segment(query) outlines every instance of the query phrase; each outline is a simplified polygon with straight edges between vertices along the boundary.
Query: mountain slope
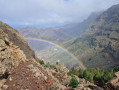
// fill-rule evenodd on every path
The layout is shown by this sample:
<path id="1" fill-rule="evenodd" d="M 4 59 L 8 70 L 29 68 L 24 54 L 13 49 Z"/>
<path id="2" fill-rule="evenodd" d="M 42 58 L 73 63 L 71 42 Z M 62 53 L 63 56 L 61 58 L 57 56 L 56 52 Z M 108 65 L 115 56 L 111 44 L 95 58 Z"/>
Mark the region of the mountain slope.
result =
<path id="1" fill-rule="evenodd" d="M 59 43 L 59 44 L 71 39 L 72 37 L 64 33 L 59 31 L 59 30 L 54 28 L 50 28 L 40 29 L 31 27 L 27 27 L 27 28 L 18 29 L 19 32 L 25 37 L 30 37 L 39 38 L 50 41 L 55 43 Z"/>
<path id="2" fill-rule="evenodd" d="M 91 13 L 91 15 L 89 15 L 89 17 L 82 22 L 78 23 L 71 24 L 60 27 L 59 26 L 60 31 L 64 32 L 68 34 L 73 37 L 79 37 L 79 35 L 80 35 L 86 31 L 86 28 L 87 30 L 89 26 L 94 20 L 95 22 L 95 19 L 103 12 L 94 12 L 96 13 Z"/>
<path id="3" fill-rule="evenodd" d="M 65 44 L 63 45 L 67 48 L 79 58 L 82 60 L 87 67 L 92 67 L 109 68 L 119 65 L 119 5 L 114 5 L 106 11 L 101 14 L 88 29 L 84 34 L 80 36 L 81 37 L 71 42 Z"/>
<path id="4" fill-rule="evenodd" d="M 37 38 L 49 41 L 50 42 L 56 43 L 57 44 L 61 44 L 73 38 L 67 34 L 64 33 L 55 28 L 49 28 L 41 29 L 30 27 L 26 27 L 28 28 L 22 28 L 17 30 L 26 38 L 29 37 L 33 38 Z M 35 49 L 35 52 L 37 52 L 46 48 L 46 47 L 50 47 L 51 45 L 44 42 L 37 41 L 33 40 L 26 40 L 30 43 L 29 44 L 34 51 Z M 40 44 L 40 48 L 39 46 Z"/>
<path id="5" fill-rule="evenodd" d="M 20 47 L 20 49 L 24 51 L 25 54 L 28 59 L 35 58 L 35 54 L 33 50 L 30 48 L 28 44 L 24 39 L 19 33 L 19 32 L 14 29 L 8 25 L 0 21 L 0 27 L 3 31 L 5 33 L 8 35 L 8 39 L 14 44 Z M 26 49 L 26 47 L 27 47 L 27 48 Z"/>

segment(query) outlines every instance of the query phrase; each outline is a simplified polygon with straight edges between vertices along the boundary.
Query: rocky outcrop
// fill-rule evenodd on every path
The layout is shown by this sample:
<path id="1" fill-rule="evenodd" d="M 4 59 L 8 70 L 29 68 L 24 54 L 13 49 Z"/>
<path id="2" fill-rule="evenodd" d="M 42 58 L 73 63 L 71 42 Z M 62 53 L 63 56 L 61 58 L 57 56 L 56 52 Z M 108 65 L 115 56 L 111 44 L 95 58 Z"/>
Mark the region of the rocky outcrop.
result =
<path id="1" fill-rule="evenodd" d="M 8 86 L 8 90 L 11 90 L 13 88 L 16 90 L 22 89 L 24 90 L 28 89 L 29 90 L 50 90 L 48 89 L 53 90 L 51 89 L 58 90 L 65 90 L 66 86 L 62 85 L 56 78 L 53 78 L 50 74 L 49 76 L 49 72 L 42 68 L 44 67 L 42 66 L 38 63 L 34 61 L 28 61 L 28 62 L 21 64 L 16 68 L 11 73 L 9 77 L 7 82 L 4 84 Z"/>
<path id="2" fill-rule="evenodd" d="M 108 86 L 108 90 L 119 90 L 119 71 L 115 73 L 115 77 L 109 82 Z"/>
<path id="3" fill-rule="evenodd" d="M 50 74 L 55 81 L 56 82 L 60 83 L 61 85 L 65 86 L 65 89 L 69 89 L 70 90 L 71 89 L 70 86 L 71 88 L 70 84 L 72 77 L 72 76 L 76 78 L 79 84 L 77 85 L 79 86 L 74 89 L 77 90 L 104 90 L 102 88 L 98 87 L 98 86 L 93 84 L 93 83 L 90 82 L 85 80 L 86 79 L 82 79 L 74 75 L 70 76 L 71 75 L 68 75 L 69 70 L 62 64 L 58 64 L 54 66 L 54 69 L 48 69 L 50 68 L 49 66 L 46 70 L 48 73 L 49 76 Z"/>
<path id="4" fill-rule="evenodd" d="M 7 77 L 8 77 L 11 71 L 21 63 L 25 63 L 23 62 L 27 61 L 26 57 L 22 50 L 19 49 L 21 48 L 17 47 L 19 46 L 13 45 L 13 43 L 9 41 L 7 34 L 5 33 L 4 32 L 1 28 L 0 31 L 0 89 L 5 89 L 8 87 L 4 85 L 5 82 Z"/>
<path id="5" fill-rule="evenodd" d="M 19 33 L 19 32 L 14 29 L 8 25 L 0 21 L 0 29 L 2 29 L 4 33 L 6 33 L 8 36 L 9 41 L 11 41 L 14 45 L 19 46 L 22 51 L 23 49 L 23 51 L 28 59 L 35 58 L 35 54 L 33 50 L 30 48 L 28 44 L 24 39 Z"/>

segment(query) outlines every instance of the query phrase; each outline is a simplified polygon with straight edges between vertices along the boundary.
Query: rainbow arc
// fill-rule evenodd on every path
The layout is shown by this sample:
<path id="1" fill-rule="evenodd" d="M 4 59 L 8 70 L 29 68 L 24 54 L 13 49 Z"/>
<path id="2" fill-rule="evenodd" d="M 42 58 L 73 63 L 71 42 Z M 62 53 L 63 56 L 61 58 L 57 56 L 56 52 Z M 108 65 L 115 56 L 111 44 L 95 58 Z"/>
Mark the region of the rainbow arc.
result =
<path id="1" fill-rule="evenodd" d="M 66 49 L 60 45 L 57 44 L 50 41 L 38 38 L 30 37 L 24 39 L 29 40 L 34 40 L 42 42 L 46 42 L 46 43 L 50 44 L 59 48 L 65 52 L 73 58 L 75 59 L 73 60 L 77 60 L 79 63 L 82 69 L 85 70 L 86 68 L 86 66 L 82 63 L 83 62 L 76 57 L 76 56 Z"/>

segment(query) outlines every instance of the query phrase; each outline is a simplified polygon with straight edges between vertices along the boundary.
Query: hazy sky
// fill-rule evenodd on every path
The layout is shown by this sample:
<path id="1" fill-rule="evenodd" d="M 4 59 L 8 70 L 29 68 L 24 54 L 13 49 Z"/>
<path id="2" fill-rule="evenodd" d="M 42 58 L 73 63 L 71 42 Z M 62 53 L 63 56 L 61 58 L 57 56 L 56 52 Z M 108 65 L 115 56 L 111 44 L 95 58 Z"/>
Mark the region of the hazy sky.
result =
<path id="1" fill-rule="evenodd" d="M 79 22 L 86 18 L 92 12 L 94 12 L 104 10 L 113 5 L 119 3 L 119 0 L 0 0 L 0 20 L 1 20 L 13 26 L 17 25 L 45 25 L 62 24 L 71 23 L 75 22 Z"/>

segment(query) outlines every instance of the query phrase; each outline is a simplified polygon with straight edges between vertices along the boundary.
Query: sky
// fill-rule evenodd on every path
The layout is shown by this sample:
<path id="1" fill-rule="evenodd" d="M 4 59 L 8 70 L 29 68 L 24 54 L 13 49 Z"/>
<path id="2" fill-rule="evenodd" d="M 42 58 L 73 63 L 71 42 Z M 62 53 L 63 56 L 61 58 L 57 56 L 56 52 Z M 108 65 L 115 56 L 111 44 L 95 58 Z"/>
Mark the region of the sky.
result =
<path id="1" fill-rule="evenodd" d="M 0 0 L 0 20 L 14 27 L 17 26 L 49 26 L 47 27 L 58 25 L 73 23 L 80 22 L 87 18 L 92 12 L 98 12 L 104 10 L 105 10 L 115 4 L 118 4 L 119 2 L 119 0 Z"/>

